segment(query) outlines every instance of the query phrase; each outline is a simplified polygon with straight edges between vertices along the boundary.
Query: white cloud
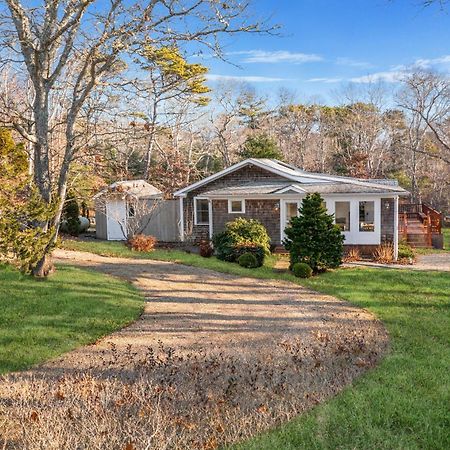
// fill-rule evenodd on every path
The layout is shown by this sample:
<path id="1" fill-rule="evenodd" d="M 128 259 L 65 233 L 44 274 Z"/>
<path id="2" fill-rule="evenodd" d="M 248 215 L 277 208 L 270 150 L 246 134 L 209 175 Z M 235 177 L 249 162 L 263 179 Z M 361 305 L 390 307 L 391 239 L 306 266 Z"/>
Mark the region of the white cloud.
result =
<path id="1" fill-rule="evenodd" d="M 419 59 L 414 62 L 414 66 L 417 67 L 425 69 L 430 68 L 433 66 L 440 65 L 450 64 L 450 55 L 444 55 L 444 56 L 436 58 L 428 59 Z"/>
<path id="2" fill-rule="evenodd" d="M 345 57 L 338 57 L 336 60 L 336 64 L 343 66 L 349 67 L 364 68 L 369 68 L 374 66 L 370 63 L 362 61 L 358 61 L 351 58 Z"/>
<path id="3" fill-rule="evenodd" d="M 226 53 L 229 55 L 240 55 L 245 57 L 242 60 L 243 63 L 291 63 L 298 64 L 310 62 L 315 62 L 324 60 L 321 56 L 314 54 L 308 54 L 283 50 L 274 51 L 254 50 L 248 50 L 246 51 L 239 51 Z"/>
<path id="4" fill-rule="evenodd" d="M 305 81 L 310 82 L 328 83 L 338 83 L 344 80 L 341 78 L 331 78 L 323 77 L 321 78 L 312 78 Z"/>
<path id="5" fill-rule="evenodd" d="M 208 80 L 212 81 L 231 80 L 245 82 L 253 82 L 257 83 L 262 82 L 274 82 L 287 81 L 286 79 L 282 78 L 271 77 L 259 76 L 233 76 L 229 75 L 211 74 L 207 74 L 206 77 Z"/>
<path id="6" fill-rule="evenodd" d="M 348 81 L 355 83 L 374 83 L 379 82 L 396 83 L 400 81 L 405 75 L 405 71 L 401 70 L 393 70 L 389 71 L 376 72 L 368 75 L 363 76 L 350 78 Z"/>

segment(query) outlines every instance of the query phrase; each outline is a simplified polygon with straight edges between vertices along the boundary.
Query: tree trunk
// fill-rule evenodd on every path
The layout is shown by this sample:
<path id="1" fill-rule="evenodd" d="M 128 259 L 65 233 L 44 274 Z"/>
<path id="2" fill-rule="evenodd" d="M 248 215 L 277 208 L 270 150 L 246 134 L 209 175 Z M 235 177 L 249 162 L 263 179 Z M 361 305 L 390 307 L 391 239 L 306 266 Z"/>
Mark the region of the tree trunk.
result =
<path id="1" fill-rule="evenodd" d="M 32 273 L 34 277 L 39 278 L 44 278 L 51 274 L 55 272 L 55 268 L 52 257 L 50 255 L 46 254 L 45 254 L 32 270 Z"/>

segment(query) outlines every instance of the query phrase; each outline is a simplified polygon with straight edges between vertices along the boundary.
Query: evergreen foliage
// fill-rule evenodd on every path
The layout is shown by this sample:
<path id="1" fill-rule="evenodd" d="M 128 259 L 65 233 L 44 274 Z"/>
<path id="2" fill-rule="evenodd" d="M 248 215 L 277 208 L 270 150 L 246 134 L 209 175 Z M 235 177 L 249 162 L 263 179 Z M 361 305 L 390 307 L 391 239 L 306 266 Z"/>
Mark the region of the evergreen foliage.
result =
<path id="1" fill-rule="evenodd" d="M 49 252 L 55 232 L 55 228 L 41 227 L 39 223 L 46 223 L 54 214 L 57 205 L 50 207 L 43 200 L 27 173 L 28 161 L 28 156 L 21 145 L 15 144 L 10 131 L 0 128 L 0 258 L 8 260 L 25 273 L 30 273 L 39 261 Z"/>
<path id="2" fill-rule="evenodd" d="M 309 194 L 303 199 L 299 212 L 299 217 L 293 217 L 285 231 L 287 237 L 284 241 L 285 248 L 290 252 L 290 264 L 292 269 L 294 264 L 299 262 L 308 264 L 312 269 L 315 274 L 326 270 L 329 268 L 337 268 L 342 262 L 344 237 L 341 232 L 338 226 L 334 225 L 333 215 L 329 215 L 323 205 L 323 198 L 317 193 Z"/>
<path id="3" fill-rule="evenodd" d="M 244 143 L 242 148 L 240 152 L 240 156 L 242 159 L 253 158 L 263 158 L 283 160 L 283 156 L 276 143 L 272 138 L 265 134 L 259 134 L 257 135 L 248 137 Z"/>
<path id="4" fill-rule="evenodd" d="M 298 262 L 292 265 L 292 271 L 296 277 L 303 278 L 309 278 L 312 276 L 313 272 L 311 268 L 308 264 L 300 262 Z"/>
<path id="5" fill-rule="evenodd" d="M 80 232 L 80 228 L 81 224 L 79 219 L 80 211 L 77 199 L 73 193 L 69 192 L 66 198 L 66 201 L 64 206 L 63 217 L 65 221 L 65 229 L 69 234 L 73 236 L 77 236 Z"/>
<path id="6" fill-rule="evenodd" d="M 238 257 L 238 263 L 241 267 L 250 268 L 254 268 L 258 267 L 258 263 L 256 258 L 255 255 L 249 252 L 247 252 Z"/>

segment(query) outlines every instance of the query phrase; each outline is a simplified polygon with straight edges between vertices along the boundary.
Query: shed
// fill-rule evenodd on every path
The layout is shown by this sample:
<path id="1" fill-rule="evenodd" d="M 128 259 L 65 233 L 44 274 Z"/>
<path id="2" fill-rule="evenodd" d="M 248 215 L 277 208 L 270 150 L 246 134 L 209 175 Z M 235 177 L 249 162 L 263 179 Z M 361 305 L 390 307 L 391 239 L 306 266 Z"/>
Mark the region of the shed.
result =
<path id="1" fill-rule="evenodd" d="M 126 240 L 129 235 L 134 231 L 142 232 L 149 225 L 156 210 L 163 201 L 163 194 L 159 189 L 143 180 L 130 180 L 128 181 L 119 181 L 110 185 L 98 193 L 94 196 L 96 213 L 96 237 L 100 239 L 113 240 Z M 148 229 L 146 234 L 150 234 Z"/>

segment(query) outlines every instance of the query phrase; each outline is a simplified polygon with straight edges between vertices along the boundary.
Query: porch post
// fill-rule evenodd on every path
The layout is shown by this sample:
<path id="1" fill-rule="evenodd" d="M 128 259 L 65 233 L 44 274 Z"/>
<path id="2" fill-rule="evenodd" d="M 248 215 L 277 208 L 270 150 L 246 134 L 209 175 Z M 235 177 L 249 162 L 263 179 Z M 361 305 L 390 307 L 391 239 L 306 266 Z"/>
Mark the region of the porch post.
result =
<path id="1" fill-rule="evenodd" d="M 399 224 L 398 209 L 399 202 L 399 198 L 397 195 L 394 199 L 394 234 L 393 238 L 394 254 L 394 261 L 397 261 L 398 257 L 398 244 Z"/>
<path id="2" fill-rule="evenodd" d="M 212 239 L 213 237 L 213 217 L 212 200 L 210 199 L 208 200 L 209 218 L 209 238 Z"/>
<path id="3" fill-rule="evenodd" d="M 183 242 L 185 237 L 184 234 L 184 210 L 183 197 L 180 197 L 179 200 L 179 210 L 180 220 L 179 227 L 180 241 Z"/>

